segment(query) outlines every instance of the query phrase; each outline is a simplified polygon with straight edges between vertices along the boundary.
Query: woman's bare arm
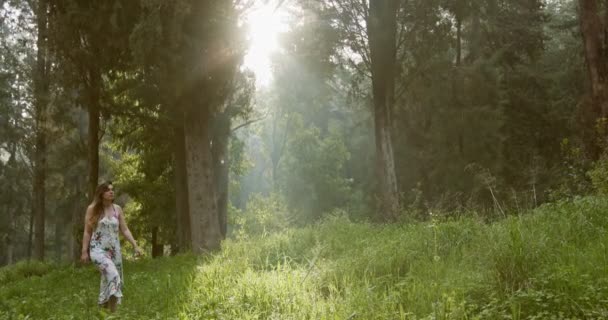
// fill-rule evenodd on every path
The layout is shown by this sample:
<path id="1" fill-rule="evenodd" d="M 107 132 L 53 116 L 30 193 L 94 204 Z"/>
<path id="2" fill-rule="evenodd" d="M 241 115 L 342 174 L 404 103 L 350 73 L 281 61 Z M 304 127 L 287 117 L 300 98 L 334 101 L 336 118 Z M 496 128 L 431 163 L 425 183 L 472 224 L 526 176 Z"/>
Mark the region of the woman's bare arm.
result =
<path id="1" fill-rule="evenodd" d="M 131 244 L 139 254 L 142 254 L 141 249 L 139 248 L 128 227 L 122 210 L 118 205 L 117 207 L 120 213 L 119 216 L 119 226 L 120 230 L 124 236 Z"/>

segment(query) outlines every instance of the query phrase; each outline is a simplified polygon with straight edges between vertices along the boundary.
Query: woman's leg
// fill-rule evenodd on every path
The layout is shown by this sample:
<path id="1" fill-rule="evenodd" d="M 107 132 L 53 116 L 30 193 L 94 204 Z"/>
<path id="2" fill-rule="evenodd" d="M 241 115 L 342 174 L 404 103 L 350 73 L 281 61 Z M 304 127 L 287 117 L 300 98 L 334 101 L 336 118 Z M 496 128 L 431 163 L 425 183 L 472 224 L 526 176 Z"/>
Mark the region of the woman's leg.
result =
<path id="1" fill-rule="evenodd" d="M 110 286 L 116 286 L 119 288 L 114 288 L 110 291 L 113 293 L 118 293 L 119 291 L 114 290 L 120 288 L 122 279 L 121 278 L 116 267 L 112 261 L 107 264 L 107 268 L 105 270 L 108 281 Z M 115 312 L 117 308 L 118 297 L 114 295 L 111 295 L 107 303 L 107 307 L 111 312 Z"/>
<path id="2" fill-rule="evenodd" d="M 118 300 L 115 296 L 111 296 L 109 299 L 108 303 L 108 307 L 111 312 L 115 312 L 117 308 L 117 300 Z"/>
<path id="3" fill-rule="evenodd" d="M 111 312 L 115 311 L 120 297 L 122 297 L 121 286 L 122 288 L 122 279 L 113 261 L 108 257 L 103 254 L 91 254 L 92 259 L 97 266 L 101 273 L 100 294 L 99 301 L 104 303 L 100 303 L 100 307 L 108 308 Z"/>

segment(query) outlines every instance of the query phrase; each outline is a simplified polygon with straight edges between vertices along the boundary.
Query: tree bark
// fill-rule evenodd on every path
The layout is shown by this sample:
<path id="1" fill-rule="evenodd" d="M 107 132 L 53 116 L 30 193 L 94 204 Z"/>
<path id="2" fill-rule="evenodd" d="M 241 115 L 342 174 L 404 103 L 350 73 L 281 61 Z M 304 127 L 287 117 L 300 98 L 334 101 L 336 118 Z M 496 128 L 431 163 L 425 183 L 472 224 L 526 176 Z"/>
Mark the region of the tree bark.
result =
<path id="1" fill-rule="evenodd" d="M 462 18 L 458 15 L 456 15 L 457 38 L 456 48 L 457 52 L 456 62 L 456 66 L 460 66 L 461 65 L 462 53 Z"/>
<path id="2" fill-rule="evenodd" d="M 400 207 L 391 134 L 391 122 L 390 115 L 394 106 L 395 76 L 394 72 L 396 57 L 396 19 L 399 3 L 395 0 L 370 0 L 368 28 L 372 77 L 376 152 L 376 171 L 379 193 L 379 218 L 385 221 L 392 221 L 397 217 Z"/>
<path id="3" fill-rule="evenodd" d="M 469 53 L 467 58 L 468 62 L 472 64 L 475 61 L 481 56 L 482 41 L 481 22 L 480 13 L 478 9 L 472 11 L 471 15 L 471 25 L 470 38 Z"/>
<path id="4" fill-rule="evenodd" d="M 15 217 L 18 216 L 19 206 L 15 201 L 16 195 L 14 186 L 11 184 L 4 184 L 0 189 L 6 196 L 4 206 L 7 215 L 6 218 L 7 232 L 5 237 L 6 255 L 6 259 L 0 259 L 0 266 L 3 262 L 7 265 L 12 265 L 14 258 L 14 248 L 15 226 Z M 16 167 L 16 142 L 10 142 L 10 155 L 6 165 L 7 173 L 10 174 L 9 181 L 15 179 L 16 177 L 10 173 L 11 169 Z M 0 177 L 2 177 L 2 173 L 0 168 Z M 0 221 L 4 222 L 1 218 Z"/>
<path id="5" fill-rule="evenodd" d="M 63 224 L 60 218 L 58 217 L 55 222 L 55 237 L 54 241 L 55 257 L 58 262 L 62 260 L 63 250 L 63 236 L 64 232 Z"/>
<path id="6" fill-rule="evenodd" d="M 8 216 L 8 229 L 5 240 L 6 250 L 6 262 L 5 260 L 6 265 L 10 265 L 13 263 L 14 245 L 14 237 L 15 233 L 14 220 L 14 216 L 11 204 L 11 200 L 9 198 L 9 202 L 5 205 Z"/>
<path id="7" fill-rule="evenodd" d="M 460 88 L 461 78 L 461 72 L 460 68 L 462 64 L 462 15 L 458 12 L 461 10 L 457 10 L 457 13 L 455 15 L 457 32 L 456 47 L 457 54 L 456 56 L 456 60 L 452 82 L 453 102 L 462 121 L 463 114 L 462 105 L 460 102 L 460 96 L 461 92 Z M 457 142 L 455 145 L 457 148 L 457 155 L 461 160 L 464 155 L 464 135 L 462 126 L 461 125 L 456 136 Z M 460 123 L 464 125 L 464 121 Z"/>
<path id="8" fill-rule="evenodd" d="M 214 182 L 212 157 L 211 152 L 211 113 L 208 105 L 197 105 L 196 99 L 192 99 L 192 105 L 187 112 L 184 121 L 184 131 L 186 151 L 186 159 L 188 194 L 191 229 L 191 244 L 193 253 L 200 253 L 220 249 L 221 236 Z"/>
<path id="9" fill-rule="evenodd" d="M 218 215 L 222 239 L 226 239 L 227 227 L 229 180 L 229 171 L 230 161 L 228 152 L 228 148 L 231 131 L 230 127 L 231 123 L 230 114 L 225 112 L 215 116 L 214 126 L 215 126 L 212 152 L 214 165 L 214 176 L 218 206 Z"/>
<path id="10" fill-rule="evenodd" d="M 158 226 L 154 226 L 152 229 L 152 257 L 154 258 L 163 256 L 163 245 L 158 243 Z"/>
<path id="11" fill-rule="evenodd" d="M 34 257 L 39 260 L 44 260 L 45 242 L 45 188 L 47 160 L 47 141 L 46 132 L 48 124 L 48 115 L 47 117 L 49 83 L 47 65 L 47 51 L 48 5 L 46 0 L 39 0 L 37 10 L 37 26 L 38 30 L 36 72 L 34 79 L 36 106 L 35 116 L 36 118 L 36 145 L 34 167 L 34 224 L 35 230 L 34 253 Z"/>
<path id="12" fill-rule="evenodd" d="M 7 234 L 6 244 L 7 248 L 6 257 L 6 265 L 10 265 L 13 264 L 14 257 L 14 248 L 12 236 L 10 233 L 8 236 Z"/>
<path id="13" fill-rule="evenodd" d="M 28 260 L 32 259 L 33 240 L 34 234 L 34 230 L 35 210 L 36 210 L 35 205 L 32 205 L 31 207 L 29 223 L 27 250 L 27 254 Z"/>
<path id="14" fill-rule="evenodd" d="M 80 252 L 82 237 L 85 211 L 80 207 L 82 207 L 77 201 L 82 200 L 78 198 L 73 205 L 72 212 L 71 223 L 71 227 L 72 228 L 68 229 L 72 231 L 69 236 L 70 240 L 70 245 L 71 261 L 78 261 L 80 258 L 81 250 Z"/>
<path id="15" fill-rule="evenodd" d="M 99 182 L 99 149 L 100 109 L 101 109 L 100 104 L 101 76 L 97 67 L 98 66 L 91 65 L 89 71 L 89 82 L 87 90 L 88 102 L 88 113 L 89 117 L 88 138 L 88 195 L 90 200 L 92 200 L 97 186 Z"/>
<path id="16" fill-rule="evenodd" d="M 605 60 L 608 55 L 608 39 L 603 35 L 606 31 L 608 21 L 603 22 L 607 25 L 603 25 L 599 13 L 599 6 L 596 0 L 579 0 L 579 8 L 581 32 L 583 39 L 584 49 L 591 89 L 591 100 L 589 112 L 596 121 L 604 119 L 608 116 L 608 62 Z M 590 155 L 594 159 L 598 159 L 600 155 L 601 151 L 597 141 L 588 141 L 587 143 Z M 606 126 L 604 123 L 602 130 L 606 131 Z"/>

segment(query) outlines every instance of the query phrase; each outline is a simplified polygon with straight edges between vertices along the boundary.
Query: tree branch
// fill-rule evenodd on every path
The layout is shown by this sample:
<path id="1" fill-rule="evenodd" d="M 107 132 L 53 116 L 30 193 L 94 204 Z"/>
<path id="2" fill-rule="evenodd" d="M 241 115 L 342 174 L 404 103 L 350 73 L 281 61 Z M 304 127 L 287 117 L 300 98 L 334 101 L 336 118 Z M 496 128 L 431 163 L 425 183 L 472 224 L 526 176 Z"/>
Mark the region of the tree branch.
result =
<path id="1" fill-rule="evenodd" d="M 247 126 L 254 123 L 265 119 L 266 117 L 266 115 L 262 117 L 256 119 L 250 120 L 242 124 L 237 126 L 238 127 L 233 128 L 230 130 L 232 133 L 239 129 Z"/>

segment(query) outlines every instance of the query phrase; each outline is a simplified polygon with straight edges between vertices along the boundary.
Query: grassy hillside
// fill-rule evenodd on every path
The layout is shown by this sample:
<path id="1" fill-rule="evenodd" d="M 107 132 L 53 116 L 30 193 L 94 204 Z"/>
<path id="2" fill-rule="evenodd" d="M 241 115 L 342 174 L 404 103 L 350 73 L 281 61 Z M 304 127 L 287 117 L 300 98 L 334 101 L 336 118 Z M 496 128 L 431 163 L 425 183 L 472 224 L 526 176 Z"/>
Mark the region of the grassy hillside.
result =
<path id="1" fill-rule="evenodd" d="M 334 217 L 314 227 L 286 231 L 280 234 L 238 242 L 226 241 L 222 252 L 205 258 L 187 256 L 127 262 L 125 268 L 126 284 L 124 301 L 118 313 L 107 317 L 95 305 L 99 282 L 98 273 L 92 266 L 81 268 L 35 264 L 21 264 L 0 270 L 0 318 L 57 319 L 93 319 L 97 318 L 156 319 L 608 319 L 608 199 L 589 197 L 545 206 L 531 213 L 489 224 L 473 218 L 387 226 L 353 223 L 342 217 Z"/>

